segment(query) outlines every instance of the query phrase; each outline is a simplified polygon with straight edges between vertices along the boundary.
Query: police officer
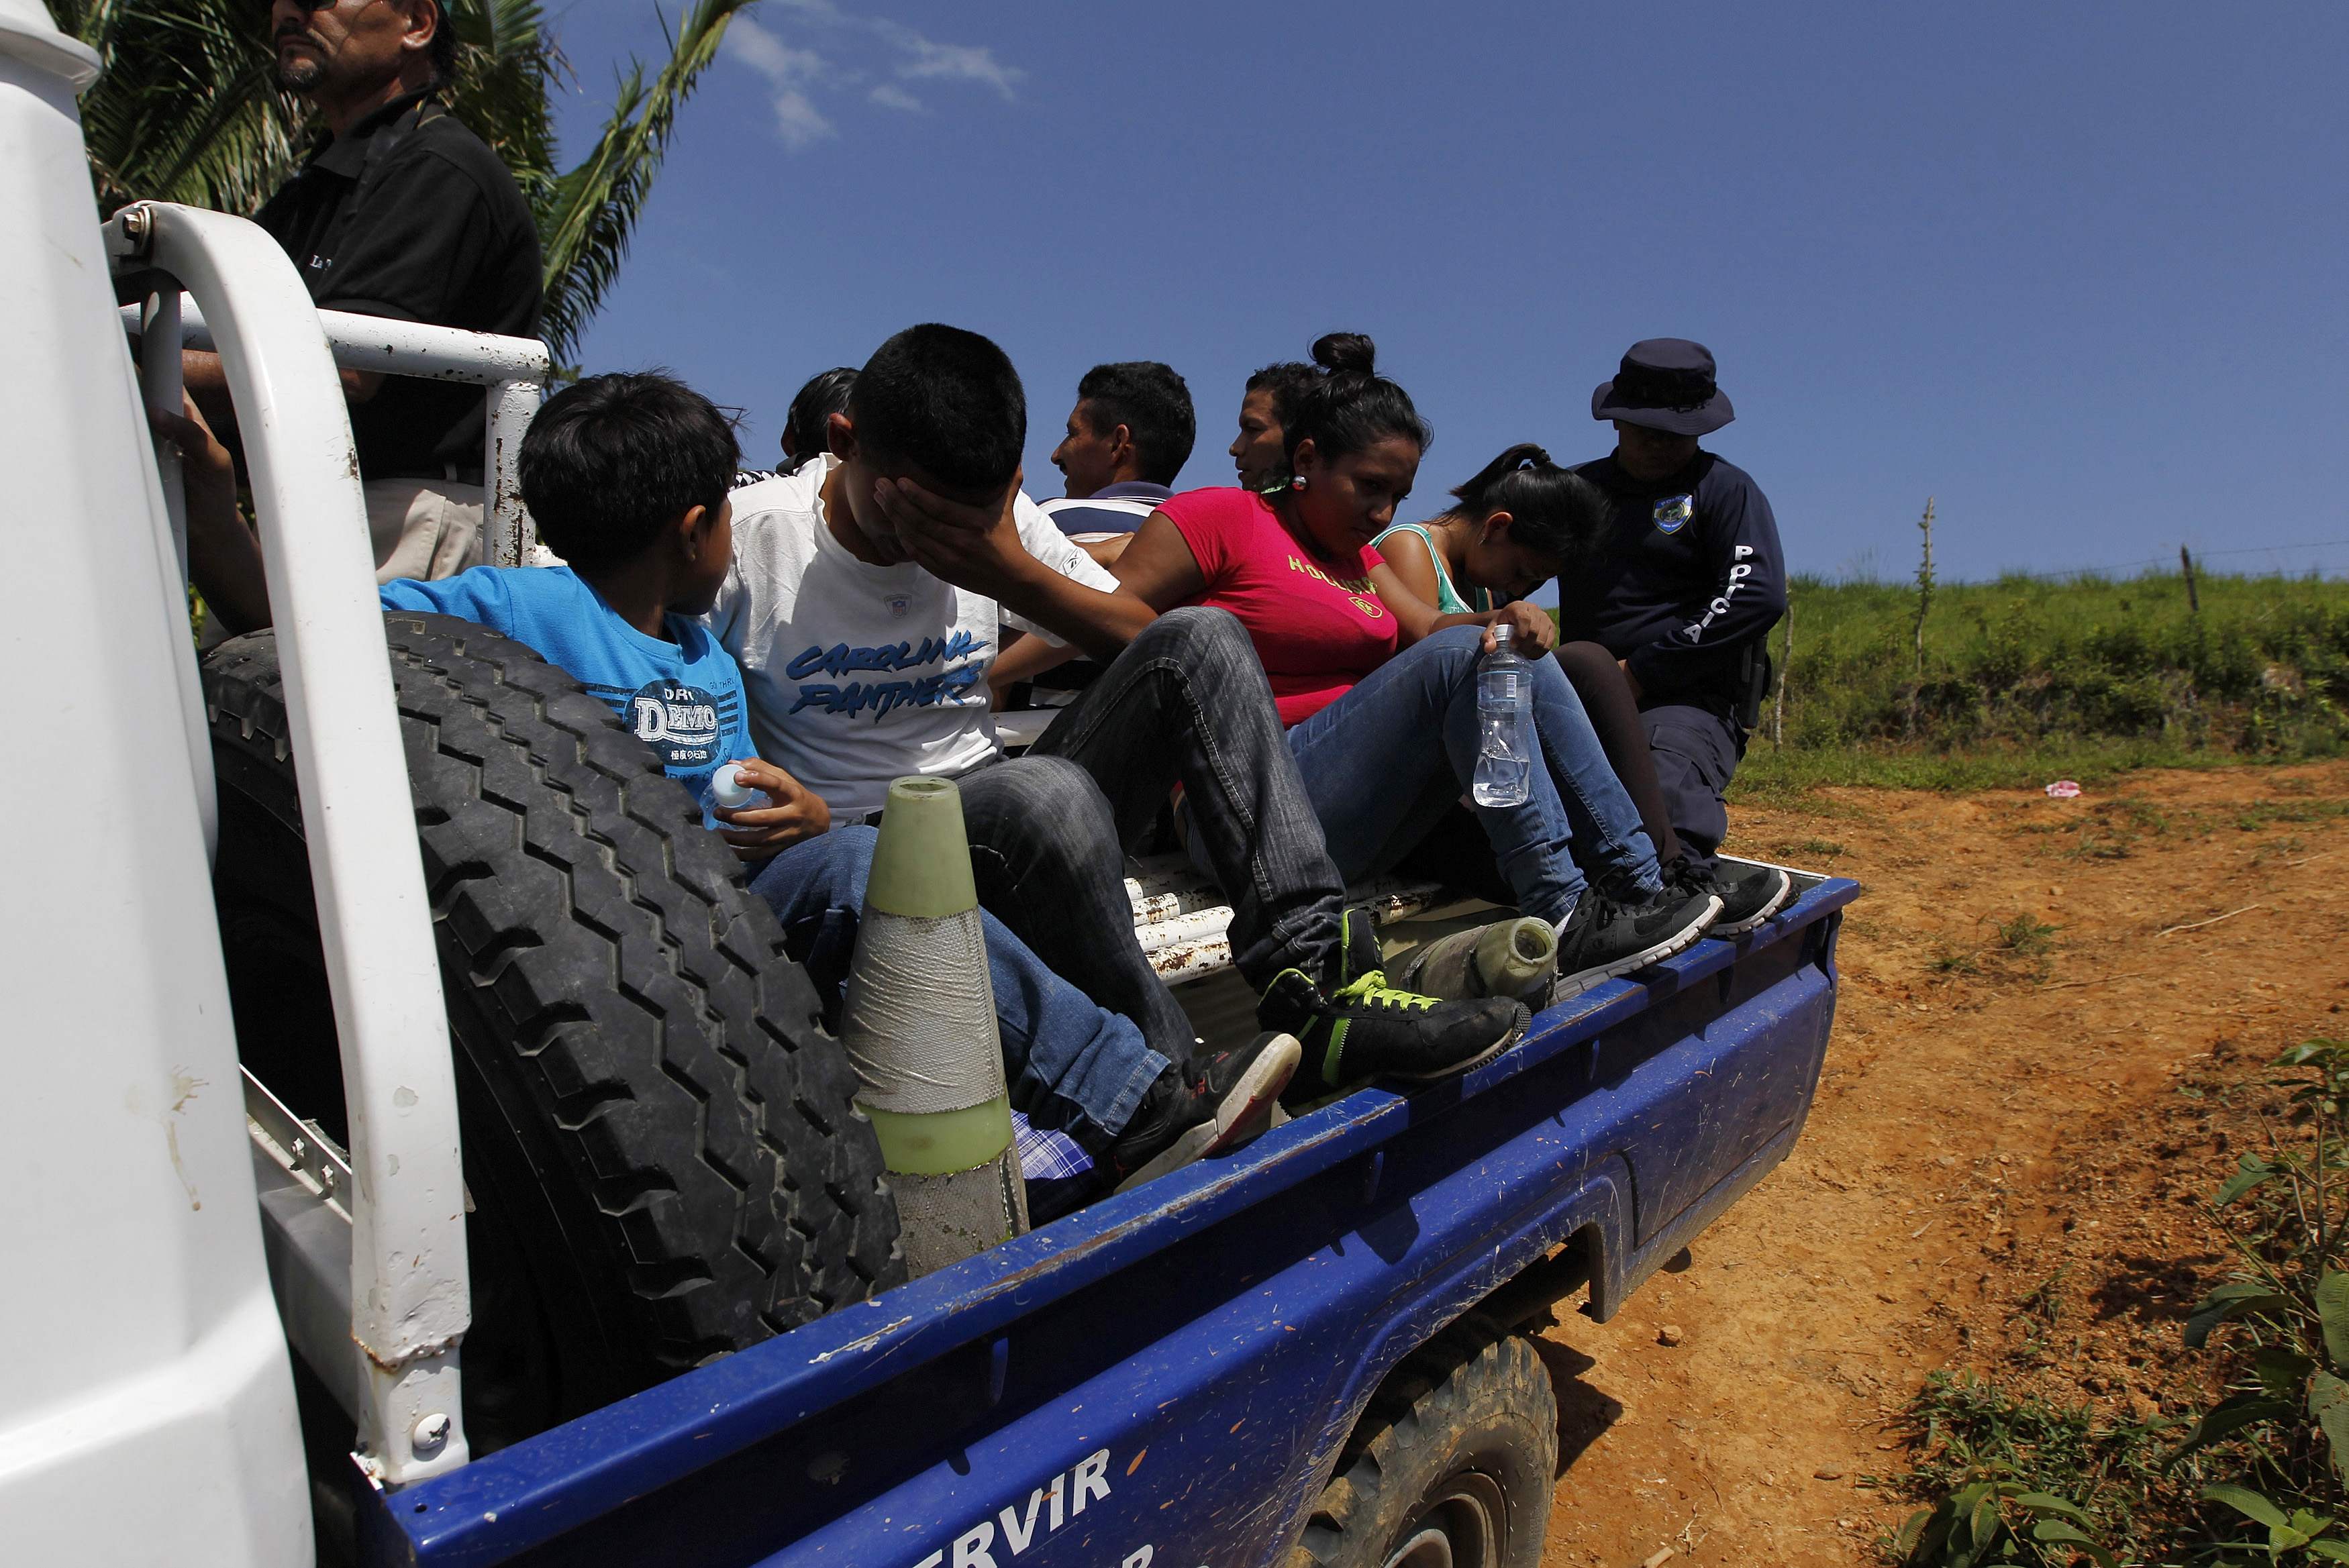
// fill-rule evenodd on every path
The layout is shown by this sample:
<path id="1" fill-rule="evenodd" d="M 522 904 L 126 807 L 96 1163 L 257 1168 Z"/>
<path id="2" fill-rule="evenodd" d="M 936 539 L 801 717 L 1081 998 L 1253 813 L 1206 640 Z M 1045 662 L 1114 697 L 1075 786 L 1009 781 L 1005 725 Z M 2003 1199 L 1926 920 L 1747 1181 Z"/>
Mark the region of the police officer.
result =
<path id="1" fill-rule="evenodd" d="M 1716 386 L 1714 358 L 1701 344 L 1661 337 L 1636 343 L 1622 358 L 1618 375 L 1592 393 L 1593 418 L 1613 422 L 1619 442 L 1613 454 L 1578 467 L 1611 501 L 1611 523 L 1586 566 L 1559 582 L 1561 639 L 1597 641 L 1616 656 L 1639 704 L 1671 823 L 1702 873 L 1716 881 L 1733 910 L 1765 902 L 1773 911 L 1788 894 L 1785 875 L 1716 858 L 1728 824 L 1723 794 L 1743 753 L 1769 676 L 1764 639 L 1786 606 L 1783 555 L 1771 506 L 1750 476 L 1698 444 L 1734 418 L 1730 400 Z"/>
<path id="2" fill-rule="evenodd" d="M 457 38 L 441 0 L 276 0 L 270 11 L 279 86 L 309 100 L 329 134 L 255 217 L 288 253 L 318 307 L 524 337 L 537 335 L 541 304 L 540 253 L 532 213 L 503 161 L 438 99 L 453 73 Z M 479 562 L 484 491 L 485 394 L 479 387 L 342 370 L 380 578 L 446 576 Z M 216 425 L 227 416 L 224 383 L 215 356 L 188 352 L 187 384 Z"/>

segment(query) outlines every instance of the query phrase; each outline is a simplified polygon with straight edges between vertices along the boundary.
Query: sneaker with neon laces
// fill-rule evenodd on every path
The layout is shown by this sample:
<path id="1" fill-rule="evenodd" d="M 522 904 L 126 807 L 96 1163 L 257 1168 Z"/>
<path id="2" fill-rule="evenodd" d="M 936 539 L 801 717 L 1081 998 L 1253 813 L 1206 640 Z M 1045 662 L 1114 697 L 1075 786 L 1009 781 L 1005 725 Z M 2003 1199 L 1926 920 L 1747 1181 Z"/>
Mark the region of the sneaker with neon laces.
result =
<path id="1" fill-rule="evenodd" d="M 1305 1048 L 1305 1061 L 1292 1089 L 1309 1092 L 1336 1089 L 1378 1078 L 1426 1081 L 1461 1073 L 1493 1058 L 1522 1037 L 1531 1015 L 1522 1003 L 1506 997 L 1449 1002 L 1392 987 L 1385 979 L 1374 930 L 1365 910 L 1348 910 L 1336 969 L 1327 988 L 1300 969 L 1283 970 L 1267 988 L 1257 1007 L 1260 1026 L 1294 1034 Z"/>
<path id="2" fill-rule="evenodd" d="M 1116 1178 L 1120 1192 L 1199 1160 L 1221 1154 L 1247 1142 L 1269 1127 L 1276 1106 L 1301 1061 L 1301 1047 L 1292 1035 L 1270 1030 L 1246 1046 L 1209 1055 L 1188 1069 L 1169 1066 L 1150 1087 L 1125 1126 L 1101 1156 L 1101 1164 Z"/>
<path id="3" fill-rule="evenodd" d="M 1682 951 L 1702 937 L 1720 912 L 1721 901 L 1714 893 L 1692 894 L 1671 887 L 1640 903 L 1623 903 L 1588 887 L 1557 931 L 1557 978 L 1549 995 L 1552 1005 L 1581 994 L 1607 979 L 1625 975 Z"/>

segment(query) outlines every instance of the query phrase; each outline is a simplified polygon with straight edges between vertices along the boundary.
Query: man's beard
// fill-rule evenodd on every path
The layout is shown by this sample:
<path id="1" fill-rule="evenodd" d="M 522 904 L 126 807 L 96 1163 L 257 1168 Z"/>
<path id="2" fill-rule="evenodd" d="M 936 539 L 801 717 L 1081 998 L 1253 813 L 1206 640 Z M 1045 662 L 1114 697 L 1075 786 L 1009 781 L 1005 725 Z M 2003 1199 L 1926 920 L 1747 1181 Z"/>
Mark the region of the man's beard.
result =
<path id="1" fill-rule="evenodd" d="M 277 84 L 282 89 L 298 94 L 307 93 L 322 80 L 326 73 L 324 62 L 314 54 L 304 54 L 289 57 L 280 53 L 276 71 Z"/>

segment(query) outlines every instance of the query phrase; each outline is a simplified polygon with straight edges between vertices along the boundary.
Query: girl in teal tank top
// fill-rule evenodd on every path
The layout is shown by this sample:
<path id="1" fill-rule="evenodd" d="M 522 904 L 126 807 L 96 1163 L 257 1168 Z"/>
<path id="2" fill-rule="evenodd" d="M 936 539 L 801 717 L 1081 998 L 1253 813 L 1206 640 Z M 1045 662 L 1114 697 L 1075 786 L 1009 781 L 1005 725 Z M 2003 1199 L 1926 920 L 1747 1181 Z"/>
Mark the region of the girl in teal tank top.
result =
<path id="1" fill-rule="evenodd" d="M 1435 604 L 1441 614 L 1482 614 L 1493 608 L 1489 592 L 1480 588 L 1471 588 L 1471 598 L 1464 598 L 1458 592 L 1447 565 L 1444 548 L 1429 524 L 1398 524 L 1379 534 L 1372 543 L 1392 564 L 1395 558 L 1387 546 L 1398 535 L 1408 534 L 1417 539 L 1429 553 L 1435 572 Z"/>
<path id="2" fill-rule="evenodd" d="M 1557 575 L 1589 541 L 1565 537 L 1547 519 L 1521 521 L 1507 506 L 1514 491 L 1526 488 L 1515 477 L 1525 472 L 1547 488 L 1581 482 L 1554 466 L 1541 447 L 1526 442 L 1508 449 L 1471 480 L 1451 491 L 1457 504 L 1426 522 L 1394 525 L 1372 542 L 1407 587 L 1444 614 L 1483 614 L 1502 603 L 1527 596 L 1543 583 Z"/>

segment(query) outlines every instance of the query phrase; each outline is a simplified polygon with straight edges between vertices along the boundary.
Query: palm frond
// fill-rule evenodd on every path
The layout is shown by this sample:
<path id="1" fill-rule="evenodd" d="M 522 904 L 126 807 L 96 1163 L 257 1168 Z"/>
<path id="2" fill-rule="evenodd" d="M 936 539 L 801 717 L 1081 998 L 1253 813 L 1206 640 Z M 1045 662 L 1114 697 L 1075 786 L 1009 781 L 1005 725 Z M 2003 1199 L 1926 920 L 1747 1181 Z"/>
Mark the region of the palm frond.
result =
<path id="1" fill-rule="evenodd" d="M 699 0 L 684 20 L 667 62 L 647 89 L 640 63 L 633 62 L 620 80 L 616 106 L 590 155 L 555 181 L 548 206 L 538 210 L 546 291 L 542 332 L 559 360 L 567 358 L 611 284 L 626 255 L 631 233 L 665 154 L 678 110 L 716 54 L 729 23 L 753 0 Z"/>
<path id="2" fill-rule="evenodd" d="M 98 50 L 106 71 L 81 101 L 86 139 L 101 204 L 109 211 L 139 197 L 156 197 L 250 213 L 291 170 L 297 158 L 297 106 L 276 91 L 265 37 L 266 12 L 226 0 L 49 0 L 53 20 Z"/>
<path id="3" fill-rule="evenodd" d="M 456 78 L 446 97 L 453 112 L 499 153 L 538 211 L 537 192 L 553 182 L 555 154 L 550 97 L 571 78 L 569 65 L 545 27 L 538 0 L 469 0 L 453 7 L 460 42 Z"/>

